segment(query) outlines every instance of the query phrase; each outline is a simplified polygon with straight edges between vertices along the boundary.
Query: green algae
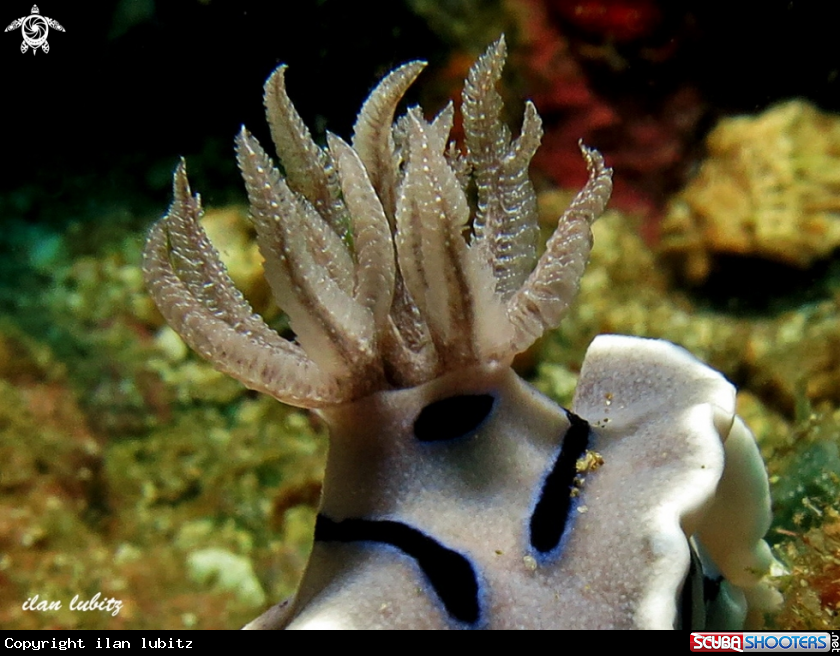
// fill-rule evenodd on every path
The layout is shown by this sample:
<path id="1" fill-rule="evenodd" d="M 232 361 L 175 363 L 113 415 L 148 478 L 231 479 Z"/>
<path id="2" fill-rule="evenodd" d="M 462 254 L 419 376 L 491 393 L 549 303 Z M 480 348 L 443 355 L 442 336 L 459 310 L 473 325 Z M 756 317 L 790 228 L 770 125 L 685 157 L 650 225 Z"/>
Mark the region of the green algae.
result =
<path id="1" fill-rule="evenodd" d="M 840 510 L 840 412 L 818 413 L 794 428 L 790 454 L 780 456 L 781 466 L 773 467 L 778 470 L 773 491 L 774 526 L 787 531 L 807 531 L 823 523 L 825 514 L 829 509 Z"/>

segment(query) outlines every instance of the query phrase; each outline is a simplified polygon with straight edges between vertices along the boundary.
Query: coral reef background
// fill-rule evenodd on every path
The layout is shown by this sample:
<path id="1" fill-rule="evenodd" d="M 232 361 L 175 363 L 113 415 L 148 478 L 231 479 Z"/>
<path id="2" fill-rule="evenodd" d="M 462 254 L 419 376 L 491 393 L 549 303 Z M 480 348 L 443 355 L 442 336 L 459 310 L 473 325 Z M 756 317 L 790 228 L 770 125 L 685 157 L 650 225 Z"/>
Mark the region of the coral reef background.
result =
<path id="1" fill-rule="evenodd" d="M 308 125 L 347 136 L 361 101 L 384 72 L 413 57 L 431 60 L 417 91 L 432 110 L 460 91 L 455 85 L 478 52 L 504 29 L 513 53 L 505 82 L 509 99 L 534 97 L 548 130 L 535 176 L 547 231 L 584 175 L 576 139 L 603 150 L 618 179 L 614 210 L 595 225 L 595 247 L 580 297 L 562 327 L 517 362 L 520 370 L 550 396 L 568 404 L 584 349 L 596 333 L 613 332 L 668 338 L 722 371 L 740 388 L 739 407 L 758 437 L 771 474 L 776 521 L 769 537 L 790 573 L 779 580 L 787 602 L 770 625 L 796 629 L 837 627 L 840 598 L 840 275 L 836 253 L 840 221 L 840 79 L 840 56 L 833 45 L 833 21 L 815 4 L 768 1 L 758 16 L 732 16 L 721 2 L 674 4 L 649 0 L 532 0 L 375 3 L 336 0 L 298 2 L 292 14 L 282 4 L 217 0 L 166 2 L 115 0 L 86 8 L 51 2 L 38 6 L 67 29 L 50 37 L 50 53 L 20 54 L 20 32 L 0 34 L 0 64 L 9 101 L 4 105 L 0 219 L 0 626 L 10 628 L 217 628 L 237 626 L 293 589 L 307 551 L 326 443 L 323 429 L 313 417 L 246 390 L 200 361 L 164 325 L 142 287 L 138 261 L 145 229 L 170 203 L 170 174 L 179 155 L 188 158 L 192 180 L 208 207 L 207 228 L 251 302 L 280 328 L 285 317 L 271 304 L 242 204 L 244 195 L 232 151 L 232 137 L 244 122 L 266 143 L 260 88 L 278 62 L 289 63 L 289 86 Z M 97 594 L 125 602 L 119 615 L 69 610 L 74 595 L 87 600 Z M 61 611 L 25 611 L 22 605 L 32 596 L 64 602 Z M 30 9 L 22 4 L 8 9 L 7 22 Z"/>

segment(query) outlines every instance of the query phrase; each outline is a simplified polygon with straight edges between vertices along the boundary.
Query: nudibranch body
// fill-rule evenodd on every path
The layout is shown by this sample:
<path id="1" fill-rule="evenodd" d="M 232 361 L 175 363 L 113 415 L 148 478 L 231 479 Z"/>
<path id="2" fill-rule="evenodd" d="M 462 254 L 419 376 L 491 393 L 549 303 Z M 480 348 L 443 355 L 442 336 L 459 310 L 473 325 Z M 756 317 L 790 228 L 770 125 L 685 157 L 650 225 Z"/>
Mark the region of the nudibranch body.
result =
<path id="1" fill-rule="evenodd" d="M 598 336 L 587 352 L 572 410 L 562 409 L 530 388 L 509 368 L 514 356 L 559 322 L 573 300 L 591 248 L 591 224 L 603 211 L 611 191 L 611 173 L 598 152 L 582 147 L 590 179 L 572 202 L 539 259 L 535 194 L 528 177 L 528 165 L 541 140 L 541 119 L 528 102 L 519 136 L 514 139 L 500 118 L 502 102 L 497 90 L 506 47 L 500 39 L 472 66 L 463 94 L 464 153 L 448 140 L 454 113 L 451 104 L 428 122 L 416 106 L 394 121 L 398 103 L 424 64 L 409 63 L 388 74 L 364 102 L 350 144 L 328 133 L 326 149 L 317 146 L 287 96 L 282 66 L 266 82 L 267 113 L 283 174 L 244 127 L 237 139 L 237 152 L 269 284 L 297 336 L 292 342 L 275 333 L 238 293 L 200 225 L 201 203 L 190 192 L 183 163 L 175 172 L 173 205 L 150 232 L 143 260 L 147 284 L 164 317 L 194 350 L 243 383 L 293 405 L 316 409 L 329 423 L 331 440 L 313 551 L 297 594 L 252 622 L 252 628 L 661 628 L 713 625 L 730 629 L 743 623 L 748 607 L 761 608 L 773 595 L 764 579 L 774 561 L 763 538 L 770 521 L 767 477 L 752 435 L 735 415 L 733 386 L 680 348 L 665 342 L 618 336 Z"/>

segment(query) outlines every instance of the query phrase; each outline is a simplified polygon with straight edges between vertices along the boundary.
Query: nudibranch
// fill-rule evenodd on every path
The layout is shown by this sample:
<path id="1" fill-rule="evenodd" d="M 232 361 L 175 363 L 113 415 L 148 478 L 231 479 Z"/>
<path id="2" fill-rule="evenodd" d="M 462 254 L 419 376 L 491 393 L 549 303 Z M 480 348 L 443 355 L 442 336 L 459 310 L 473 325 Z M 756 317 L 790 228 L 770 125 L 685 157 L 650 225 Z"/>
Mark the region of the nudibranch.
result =
<path id="1" fill-rule="evenodd" d="M 536 196 L 528 176 L 529 163 L 541 140 L 541 121 L 533 104 L 526 102 L 521 130 L 515 139 L 501 119 L 502 99 L 496 88 L 506 55 L 502 38 L 471 67 L 462 95 L 463 150 L 448 141 L 454 114 L 451 103 L 429 122 L 417 106 L 395 120 L 398 103 L 425 64 L 410 62 L 387 75 L 371 93 L 358 114 L 351 143 L 327 133 L 325 148 L 317 145 L 287 96 L 284 65 L 269 76 L 264 103 L 283 173 L 244 127 L 235 142 L 267 280 L 296 337 L 280 337 L 243 299 L 202 228 L 200 198 L 191 194 L 183 162 L 174 173 L 174 202 L 148 235 L 143 266 L 148 288 L 165 319 L 197 353 L 246 385 L 292 405 L 314 409 L 328 422 L 331 438 L 314 545 L 299 591 L 248 625 L 253 628 L 649 628 L 740 626 L 749 608 L 760 608 L 773 594 L 765 578 L 774 562 L 763 537 L 771 522 L 767 478 L 754 438 L 735 413 L 735 390 L 724 378 L 675 345 L 660 341 L 609 335 L 597 337 L 587 351 L 572 409 L 561 408 L 531 388 L 511 370 L 511 360 L 562 319 L 575 295 L 592 246 L 591 223 L 603 212 L 611 191 L 611 171 L 597 151 L 581 146 L 590 179 L 568 207 L 539 258 Z"/>

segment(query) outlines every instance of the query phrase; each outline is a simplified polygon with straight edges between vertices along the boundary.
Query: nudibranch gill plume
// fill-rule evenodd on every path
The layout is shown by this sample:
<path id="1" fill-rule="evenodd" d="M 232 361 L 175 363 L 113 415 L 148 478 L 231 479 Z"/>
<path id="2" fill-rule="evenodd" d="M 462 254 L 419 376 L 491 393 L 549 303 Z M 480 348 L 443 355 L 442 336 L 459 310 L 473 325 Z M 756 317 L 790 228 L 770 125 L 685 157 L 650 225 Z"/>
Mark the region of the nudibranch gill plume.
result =
<path id="1" fill-rule="evenodd" d="M 507 51 L 501 38 L 471 68 L 462 94 L 463 150 L 449 140 L 455 112 L 451 103 L 429 122 L 417 106 L 395 120 L 398 103 L 425 64 L 411 62 L 389 73 L 363 102 L 350 143 L 328 132 L 325 147 L 317 145 L 286 94 L 285 67 L 279 67 L 264 85 L 267 115 L 283 174 L 244 126 L 235 142 L 267 280 L 296 337 L 288 340 L 270 328 L 237 291 L 200 224 L 201 201 L 191 193 L 183 161 L 174 174 L 174 200 L 167 215 L 150 230 L 142 264 L 148 288 L 166 320 L 196 352 L 242 383 L 292 405 L 315 409 L 330 426 L 330 446 L 313 550 L 298 592 L 249 624 L 251 628 L 612 628 L 736 627 L 774 596 L 765 579 L 774 561 L 762 538 L 771 522 L 767 478 L 753 436 L 735 414 L 733 386 L 682 349 L 666 342 L 611 335 L 596 337 L 587 352 L 572 409 L 561 408 L 530 387 L 511 370 L 512 359 L 560 321 L 573 301 L 592 246 L 591 224 L 603 212 L 611 191 L 611 171 L 597 151 L 581 146 L 590 179 L 569 205 L 539 258 L 536 197 L 527 170 L 542 137 L 541 119 L 529 101 L 517 138 L 501 120 L 502 100 L 497 88 Z"/>

